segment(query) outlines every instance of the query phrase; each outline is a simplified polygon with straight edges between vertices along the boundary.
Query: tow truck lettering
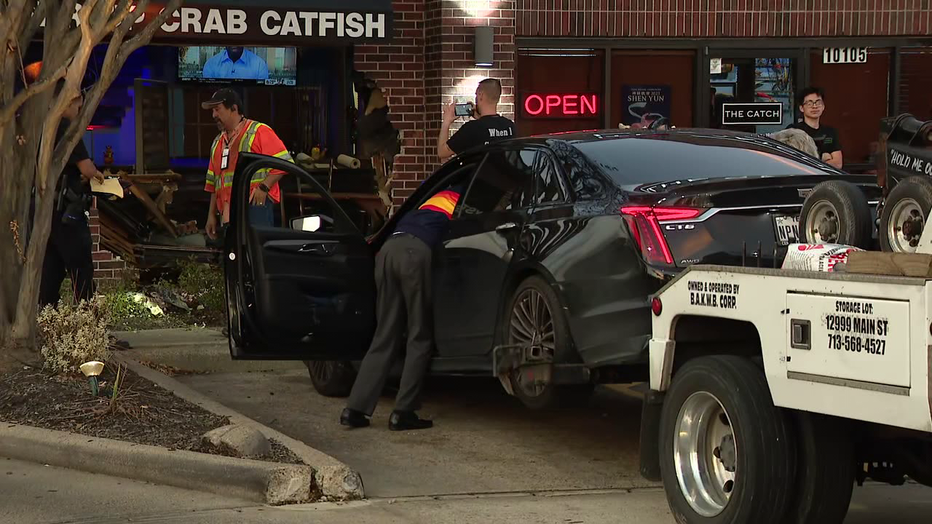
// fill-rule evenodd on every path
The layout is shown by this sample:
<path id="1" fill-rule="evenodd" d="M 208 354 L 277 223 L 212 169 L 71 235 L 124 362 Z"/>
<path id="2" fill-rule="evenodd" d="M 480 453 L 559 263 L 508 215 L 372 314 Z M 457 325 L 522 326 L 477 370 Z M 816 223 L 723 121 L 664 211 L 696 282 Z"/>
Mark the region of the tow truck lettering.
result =
<path id="1" fill-rule="evenodd" d="M 848 301 L 836 301 L 836 313 L 843 313 L 866 314 L 868 315 L 873 314 L 873 305 L 869 303 L 864 303 Z"/>
<path id="2" fill-rule="evenodd" d="M 889 334 L 889 323 L 887 319 L 872 317 L 862 315 L 872 315 L 875 310 L 872 303 L 847 300 L 837 300 L 835 304 L 835 312 L 825 315 L 825 325 L 828 332 L 828 349 L 832 350 L 885 356 L 886 338 Z"/>
<path id="3" fill-rule="evenodd" d="M 697 306 L 714 307 L 726 309 L 735 309 L 737 306 L 737 297 L 740 285 L 736 284 L 717 282 L 688 281 L 688 289 L 690 293 L 690 304 Z"/>

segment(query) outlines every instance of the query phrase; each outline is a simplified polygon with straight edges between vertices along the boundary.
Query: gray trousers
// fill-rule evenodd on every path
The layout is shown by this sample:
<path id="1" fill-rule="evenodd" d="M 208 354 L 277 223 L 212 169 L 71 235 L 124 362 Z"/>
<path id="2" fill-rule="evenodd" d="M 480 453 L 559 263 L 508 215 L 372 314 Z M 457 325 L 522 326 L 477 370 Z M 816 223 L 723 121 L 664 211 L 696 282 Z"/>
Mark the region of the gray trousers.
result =
<path id="1" fill-rule="evenodd" d="M 414 411 L 420 408 L 419 399 L 424 377 L 430 362 L 433 344 L 431 249 L 422 241 L 410 235 L 398 235 L 390 238 L 382 247 L 376 258 L 375 267 L 377 326 L 371 345 L 363 361 L 346 406 L 372 416 L 392 366 L 402 351 L 402 335 L 407 327 L 407 344 L 401 381 L 394 408 L 399 411 Z"/>

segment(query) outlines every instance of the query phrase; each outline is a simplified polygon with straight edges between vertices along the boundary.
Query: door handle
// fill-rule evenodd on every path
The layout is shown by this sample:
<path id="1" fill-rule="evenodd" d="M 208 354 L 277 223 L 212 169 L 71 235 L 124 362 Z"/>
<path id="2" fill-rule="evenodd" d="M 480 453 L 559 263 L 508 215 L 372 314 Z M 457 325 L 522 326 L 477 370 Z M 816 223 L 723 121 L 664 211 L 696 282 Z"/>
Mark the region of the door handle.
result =
<path id="1" fill-rule="evenodd" d="M 332 254 L 334 250 L 330 244 L 308 243 L 303 245 L 298 249 L 298 253 L 312 254 L 317 255 L 328 256 Z"/>
<path id="2" fill-rule="evenodd" d="M 515 222 L 507 222 L 495 227 L 495 231 L 500 232 L 502 232 L 514 229 L 518 226 Z"/>

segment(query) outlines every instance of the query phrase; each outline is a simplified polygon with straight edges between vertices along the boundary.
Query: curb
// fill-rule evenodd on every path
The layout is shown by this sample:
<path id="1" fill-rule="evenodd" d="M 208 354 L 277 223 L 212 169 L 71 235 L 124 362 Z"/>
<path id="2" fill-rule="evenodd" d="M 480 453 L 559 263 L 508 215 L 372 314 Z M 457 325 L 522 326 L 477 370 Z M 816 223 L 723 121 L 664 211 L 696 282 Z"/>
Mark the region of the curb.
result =
<path id="1" fill-rule="evenodd" d="M 254 428 L 270 439 L 274 439 L 286 446 L 312 470 L 314 486 L 326 500 L 357 500 L 365 497 L 363 481 L 360 474 L 344 463 L 331 456 L 249 418 L 213 400 L 168 376 L 141 364 L 125 354 L 114 354 L 115 360 L 124 364 L 135 373 L 173 393 L 179 397 L 217 415 L 228 417 L 231 423 Z"/>
<path id="2" fill-rule="evenodd" d="M 12 424 L 5 424 L 0 427 L 0 455 L 9 458 L 94 473 L 120 477 L 235 497 L 273 505 L 301 503 L 312 501 L 315 471 L 312 467 L 282 464 L 212 455 L 189 451 L 171 451 L 165 448 Z"/>

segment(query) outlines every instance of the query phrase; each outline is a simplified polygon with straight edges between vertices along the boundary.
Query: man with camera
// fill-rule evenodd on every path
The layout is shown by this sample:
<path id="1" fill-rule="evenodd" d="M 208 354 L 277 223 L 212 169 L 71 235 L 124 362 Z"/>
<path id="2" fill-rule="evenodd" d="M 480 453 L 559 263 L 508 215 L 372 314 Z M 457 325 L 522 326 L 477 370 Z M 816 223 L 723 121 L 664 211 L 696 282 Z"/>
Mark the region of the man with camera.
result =
<path id="1" fill-rule="evenodd" d="M 496 79 L 487 79 L 480 82 L 476 90 L 475 105 L 470 109 L 468 104 L 451 104 L 445 108 L 437 146 L 439 159 L 445 161 L 470 149 L 496 141 L 510 138 L 516 135 L 515 125 L 512 121 L 498 114 L 497 108 L 502 92 L 501 82 Z M 450 138 L 449 133 L 450 127 L 458 116 L 471 116 L 475 118 L 467 122 Z"/>
<path id="2" fill-rule="evenodd" d="M 94 292 L 92 250 L 92 241 L 88 220 L 92 197 L 90 183 L 92 179 L 103 183 L 104 177 L 92 161 L 82 139 L 77 144 L 69 157 L 60 177 L 57 188 L 57 199 L 54 210 L 50 234 L 43 264 L 39 298 L 40 306 L 55 305 L 59 302 L 61 285 L 67 273 L 71 278 L 74 301 L 89 300 Z M 77 117 L 83 104 L 83 96 L 77 95 L 65 111 L 57 132 L 56 144 L 62 139 L 71 121 Z"/>

